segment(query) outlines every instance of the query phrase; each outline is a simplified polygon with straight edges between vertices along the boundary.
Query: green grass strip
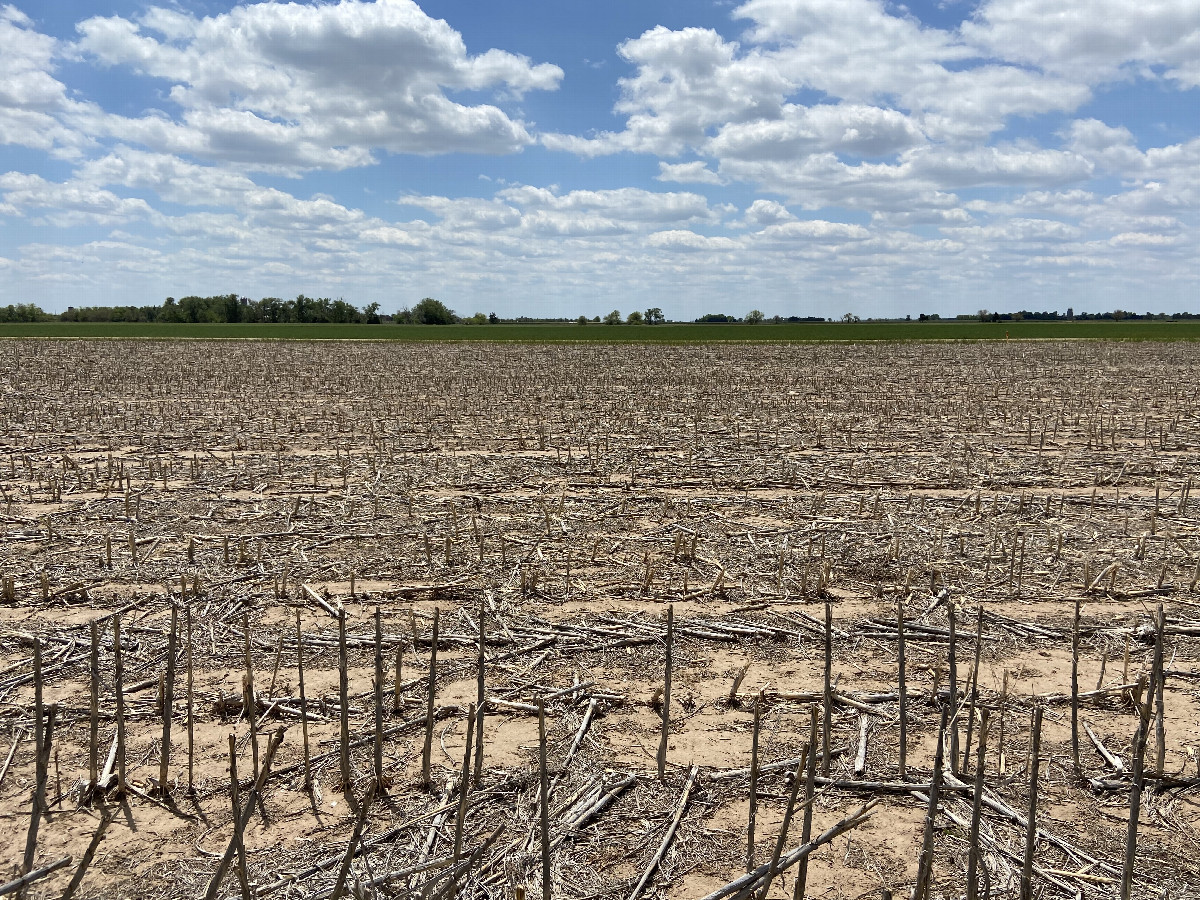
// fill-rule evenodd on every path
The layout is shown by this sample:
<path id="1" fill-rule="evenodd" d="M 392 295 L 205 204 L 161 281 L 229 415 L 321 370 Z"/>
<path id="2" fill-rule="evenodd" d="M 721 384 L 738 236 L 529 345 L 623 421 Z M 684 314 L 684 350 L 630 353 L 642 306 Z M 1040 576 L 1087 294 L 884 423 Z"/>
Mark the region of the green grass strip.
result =
<path id="1" fill-rule="evenodd" d="M 444 326 L 301 324 L 210 324 L 85 322 L 0 323 L 0 338 L 168 339 L 347 340 L 376 340 L 405 342 L 460 341 L 646 343 L 692 343 L 738 341 L 764 342 L 893 341 L 984 341 L 1014 339 L 1075 339 L 1129 341 L 1200 341 L 1200 320 L 1178 321 L 1036 321 L 985 323 L 959 321 L 767 324 L 666 324 L 662 325 L 542 324 L 453 325 Z"/>

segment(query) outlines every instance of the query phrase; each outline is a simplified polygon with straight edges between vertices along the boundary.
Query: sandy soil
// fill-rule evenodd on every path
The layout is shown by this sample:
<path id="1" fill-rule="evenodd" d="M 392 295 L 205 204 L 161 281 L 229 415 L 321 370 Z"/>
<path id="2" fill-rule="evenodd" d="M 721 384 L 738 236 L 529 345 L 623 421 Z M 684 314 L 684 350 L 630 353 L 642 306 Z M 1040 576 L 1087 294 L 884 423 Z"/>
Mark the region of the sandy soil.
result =
<path id="1" fill-rule="evenodd" d="M 538 699 L 545 703 L 554 897 L 627 899 L 665 841 L 640 897 L 700 898 L 746 871 L 749 768 L 756 696 L 762 696 L 754 862 L 769 861 L 785 819 L 795 767 L 770 765 L 799 756 L 824 685 L 825 604 L 833 618 L 829 777 L 811 803 L 814 836 L 874 798 L 872 817 L 810 854 L 805 895 L 833 900 L 909 894 L 915 882 L 941 707 L 956 705 L 961 757 L 987 708 L 986 798 L 1026 810 L 1032 708 L 1042 706 L 1036 889 L 1044 896 L 1116 897 L 1127 837 L 1138 679 L 1152 670 L 1157 605 L 1165 609 L 1162 773 L 1156 732 L 1149 735 L 1132 895 L 1177 900 L 1200 897 L 1200 514 L 1189 493 L 1200 471 L 1200 357 L 1192 345 L 1059 343 L 660 347 L 0 341 L 6 431 L 0 439 L 0 577 L 0 859 L 0 881 L 21 872 L 35 789 L 33 642 L 41 641 L 44 707 L 56 710 L 33 867 L 72 862 L 28 887 L 28 897 L 61 897 L 103 819 L 111 818 L 75 897 L 202 897 L 233 835 L 228 738 L 235 735 L 242 802 L 250 790 L 255 755 L 242 703 L 248 630 L 261 755 L 277 727 L 286 734 L 244 837 L 248 882 L 259 896 L 328 897 L 375 774 L 375 618 L 382 627 L 383 775 L 348 880 L 365 898 L 456 887 L 460 897 L 540 896 Z M 98 623 L 98 765 L 102 770 L 116 731 L 114 615 L 120 614 L 127 792 L 90 790 L 90 625 Z M 933 839 L 934 898 L 965 895 L 971 794 L 944 795 Z M 990 808 L 976 838 L 992 897 L 1016 897 L 1026 828 Z M 480 613 L 485 625 L 483 758 L 463 819 L 464 859 L 504 829 L 468 866 L 450 867 L 470 704 L 476 701 Z M 180 612 L 167 792 L 159 787 L 170 606 Z M 338 609 L 346 613 L 350 791 L 340 783 Z M 899 783 L 898 604 L 906 615 L 907 786 Z M 429 787 L 420 786 L 434 610 L 439 624 Z M 665 777 L 657 778 L 669 605 L 675 616 Z M 1071 761 L 1072 618 L 1079 600 L 1079 772 Z M 305 791 L 296 615 L 302 640 L 313 790 Z M 628 776 L 636 776 L 608 807 L 572 828 L 577 813 Z M 193 716 L 187 717 L 185 609 L 192 615 Z M 956 616 L 957 699 L 948 692 L 950 608 Z M 799 866 L 776 875 L 768 896 L 792 897 Z M 803 844 L 800 808 L 782 844 L 785 853 Z M 675 832 L 669 832 L 694 765 L 698 774 Z M 241 895 L 232 871 L 216 895 Z M 979 643 L 978 689 L 969 684 Z"/>

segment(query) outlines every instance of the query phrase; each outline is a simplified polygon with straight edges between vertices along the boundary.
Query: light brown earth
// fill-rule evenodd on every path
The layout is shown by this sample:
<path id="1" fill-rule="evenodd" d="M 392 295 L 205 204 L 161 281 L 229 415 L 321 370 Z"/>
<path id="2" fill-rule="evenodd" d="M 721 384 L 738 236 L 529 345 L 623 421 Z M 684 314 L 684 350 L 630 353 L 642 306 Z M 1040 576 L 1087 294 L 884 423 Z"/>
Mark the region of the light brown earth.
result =
<path id="1" fill-rule="evenodd" d="M 1036 847 L 1040 896 L 1116 897 L 1128 827 L 1129 775 L 1113 771 L 1080 727 L 1080 775 L 1071 762 L 1072 612 L 1081 601 L 1079 690 L 1115 689 L 1083 700 L 1080 717 L 1127 770 L 1132 763 L 1135 682 L 1151 668 L 1156 605 L 1166 610 L 1163 780 L 1149 739 L 1133 896 L 1200 898 L 1200 513 L 1189 492 L 1200 473 L 1200 355 L 1193 344 L 1069 343 L 652 346 L 218 342 L 3 341 L 0 345 L 5 430 L 0 439 L 0 577 L 0 750 L 0 812 L 0 882 L 20 871 L 34 786 L 32 644 L 43 642 L 44 704 L 58 707 L 34 867 L 72 856 L 71 865 L 29 887 L 28 897 L 60 897 L 104 813 L 113 817 L 76 897 L 201 898 L 232 835 L 227 735 L 236 734 L 244 800 L 253 766 L 248 723 L 239 717 L 247 621 L 262 736 L 285 729 L 272 776 L 244 837 L 249 881 L 262 897 L 327 897 L 373 773 L 374 610 L 381 610 L 385 674 L 384 788 L 365 820 L 366 841 L 395 832 L 351 867 L 362 896 L 404 896 L 448 868 L 386 879 L 453 852 L 454 808 L 430 830 L 434 811 L 457 804 L 468 707 L 476 698 L 478 614 L 486 618 L 486 687 L 487 709 L 482 778 L 468 793 L 464 854 L 502 825 L 505 832 L 461 874 L 459 897 L 540 896 L 537 717 L 524 710 L 545 697 L 555 898 L 628 898 L 666 835 L 693 764 L 699 775 L 675 833 L 641 897 L 702 898 L 745 872 L 749 777 L 726 772 L 749 767 L 754 697 L 762 690 L 761 763 L 798 757 L 823 683 L 825 602 L 833 610 L 832 673 L 840 699 L 831 710 L 832 779 L 813 800 L 813 835 L 875 797 L 873 817 L 811 855 L 806 896 L 834 900 L 911 892 L 926 808 L 913 794 L 847 784 L 898 782 L 898 706 L 897 691 L 897 601 L 907 614 L 908 778 L 918 792 L 929 781 L 941 704 L 948 704 L 946 639 L 915 633 L 956 611 L 963 748 L 978 608 L 985 610 L 978 708 L 989 708 L 987 795 L 1024 811 L 1032 706 L 1044 704 L 1038 820 L 1076 856 L 1044 839 Z M 128 793 L 89 796 L 89 624 L 99 622 L 99 765 L 103 767 L 116 727 L 112 614 L 121 612 Z M 179 646 L 167 803 L 156 798 L 162 731 L 156 681 L 165 671 L 171 601 L 192 614 L 194 776 L 189 780 L 183 638 Z M 936 820 L 933 897 L 963 896 L 968 856 L 970 795 L 948 798 Z M 980 842 L 992 897 L 1015 897 L 1026 829 L 989 812 Z M 785 815 L 792 771 L 764 772 L 758 785 L 756 863 L 769 860 Z M 346 609 L 353 797 L 339 788 L 337 622 L 324 607 Z M 566 829 L 562 805 L 595 779 L 611 786 L 630 774 L 637 780 L 579 831 Z M 430 789 L 419 787 L 433 610 L 440 626 Z M 665 780 L 656 773 L 668 603 L 676 624 Z M 300 613 L 315 789 L 304 792 L 295 614 Z M 269 893 L 265 888 L 321 859 L 329 868 Z M 870 714 L 864 772 L 854 775 L 862 715 Z M 770 897 L 792 897 L 796 867 L 775 877 Z M 396 648 L 402 650 L 402 705 L 392 705 Z M 803 844 L 798 810 L 783 850 Z M 217 896 L 240 895 L 232 872 Z"/>

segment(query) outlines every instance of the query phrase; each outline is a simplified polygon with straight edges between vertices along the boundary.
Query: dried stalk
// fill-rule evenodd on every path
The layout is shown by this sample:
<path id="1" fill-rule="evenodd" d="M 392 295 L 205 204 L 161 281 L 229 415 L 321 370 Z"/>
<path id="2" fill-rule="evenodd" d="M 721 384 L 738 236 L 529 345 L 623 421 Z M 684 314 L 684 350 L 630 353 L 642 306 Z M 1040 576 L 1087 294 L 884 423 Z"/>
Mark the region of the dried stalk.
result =
<path id="1" fill-rule="evenodd" d="M 1037 828 L 1036 823 L 1038 792 L 1038 777 L 1040 758 L 1040 741 L 1043 710 L 1041 706 L 1034 707 L 1031 731 L 1031 746 L 1029 776 L 1029 801 L 1027 811 L 1026 842 L 1021 878 L 1021 900 L 1033 900 L 1032 875 L 1034 854 L 1036 846 Z"/>
<path id="2" fill-rule="evenodd" d="M 427 707 L 425 725 L 425 734 L 422 755 L 421 786 L 425 788 L 429 787 L 431 783 L 431 768 L 435 694 L 436 694 L 437 658 L 439 618 L 439 609 L 435 607 L 433 617 L 428 682 Z"/>
<path id="3" fill-rule="evenodd" d="M 660 864 L 672 841 L 687 807 L 690 796 L 698 775 L 698 766 L 693 765 L 687 777 L 680 799 L 662 842 L 630 894 L 628 900 L 637 900 L 641 893 Z"/>
<path id="4" fill-rule="evenodd" d="M 664 686 L 662 699 L 660 740 L 657 755 L 657 777 L 661 781 L 665 780 L 665 773 L 668 739 L 670 724 L 670 707 L 674 640 L 674 621 L 673 604 L 668 604 L 667 614 Z"/>

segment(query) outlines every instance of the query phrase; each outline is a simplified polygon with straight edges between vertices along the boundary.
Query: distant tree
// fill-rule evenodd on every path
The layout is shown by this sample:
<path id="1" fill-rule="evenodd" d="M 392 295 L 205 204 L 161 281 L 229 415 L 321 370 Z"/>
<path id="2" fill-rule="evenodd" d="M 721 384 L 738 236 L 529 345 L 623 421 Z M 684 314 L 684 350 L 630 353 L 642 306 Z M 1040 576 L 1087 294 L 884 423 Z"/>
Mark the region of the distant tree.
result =
<path id="1" fill-rule="evenodd" d="M 745 317 L 744 321 L 748 324 L 761 324 L 764 320 L 765 316 L 760 310 L 752 309 Z"/>
<path id="2" fill-rule="evenodd" d="M 977 312 L 977 316 L 980 322 L 986 322 L 990 320 L 991 314 L 989 310 L 985 309 L 981 309 Z"/>
<path id="3" fill-rule="evenodd" d="M 291 321 L 302 323 L 307 323 L 312 321 L 313 309 L 315 302 L 311 299 L 301 294 L 296 297 L 294 301 L 289 301 L 291 316 Z M 181 303 L 186 303 L 187 297 Z"/>
<path id="4" fill-rule="evenodd" d="M 645 320 L 642 312 L 636 310 L 629 313 L 626 320 L 628 325 L 639 325 L 644 324 Z"/>
<path id="5" fill-rule="evenodd" d="M 359 322 L 362 316 L 357 307 L 350 305 L 340 297 L 333 301 L 324 301 L 320 310 L 325 317 L 322 322 L 334 322 L 345 324 Z"/>
<path id="6" fill-rule="evenodd" d="M 412 320 L 415 324 L 438 325 L 454 324 L 458 320 L 455 312 L 440 301 L 426 297 L 415 305 L 411 311 Z"/>
<path id="7" fill-rule="evenodd" d="M 379 303 L 368 304 L 362 311 L 344 299 L 310 298 L 302 294 L 289 301 L 267 296 L 258 301 L 232 293 L 205 297 L 190 295 L 177 301 L 172 297 L 167 297 L 161 305 L 136 306 L 103 306 L 69 307 L 67 311 L 54 317 L 66 321 L 198 323 L 368 323 L 379 324 Z"/>
<path id="8" fill-rule="evenodd" d="M 652 307 L 645 311 L 644 317 L 647 324 L 660 324 L 665 322 L 665 317 L 660 308 L 656 307 Z"/>
<path id="9" fill-rule="evenodd" d="M 603 320 L 604 324 L 611 325 L 616 325 L 621 323 L 622 318 L 619 310 L 615 309 L 605 316 Z"/>
<path id="10" fill-rule="evenodd" d="M 51 318 L 38 306 L 28 303 L 11 305 L 0 310 L 0 321 L 9 322 L 29 322 L 46 321 Z"/>
<path id="11" fill-rule="evenodd" d="M 496 324 L 500 321 L 498 316 L 494 312 L 488 313 L 488 320 L 489 324 Z"/>
<path id="12" fill-rule="evenodd" d="M 481 312 L 477 312 L 466 321 L 467 324 L 480 325 L 488 324 L 487 316 Z"/>
<path id="13" fill-rule="evenodd" d="M 724 323 L 735 323 L 739 320 L 735 317 L 724 314 L 710 314 L 703 315 L 695 320 L 695 322 L 708 324 L 713 323 L 717 324 Z"/>
<path id="14" fill-rule="evenodd" d="M 581 315 L 576 319 L 577 324 L 582 325 L 588 324 L 589 321 L 585 315 Z"/>
<path id="15" fill-rule="evenodd" d="M 849 312 L 845 313 L 841 320 L 844 323 L 857 323 L 861 321 L 859 317 Z M 921 318 L 924 320 L 924 317 Z"/>

